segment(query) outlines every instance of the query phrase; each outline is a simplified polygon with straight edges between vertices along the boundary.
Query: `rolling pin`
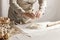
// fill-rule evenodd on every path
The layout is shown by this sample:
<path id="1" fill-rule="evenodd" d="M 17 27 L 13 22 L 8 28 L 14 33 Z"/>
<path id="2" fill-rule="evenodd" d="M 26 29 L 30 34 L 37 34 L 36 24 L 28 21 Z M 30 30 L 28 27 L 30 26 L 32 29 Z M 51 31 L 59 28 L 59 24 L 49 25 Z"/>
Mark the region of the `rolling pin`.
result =
<path id="1" fill-rule="evenodd" d="M 57 22 L 54 22 L 47 24 L 47 27 L 50 27 L 55 25 L 60 24 L 60 21 L 55 21 Z"/>

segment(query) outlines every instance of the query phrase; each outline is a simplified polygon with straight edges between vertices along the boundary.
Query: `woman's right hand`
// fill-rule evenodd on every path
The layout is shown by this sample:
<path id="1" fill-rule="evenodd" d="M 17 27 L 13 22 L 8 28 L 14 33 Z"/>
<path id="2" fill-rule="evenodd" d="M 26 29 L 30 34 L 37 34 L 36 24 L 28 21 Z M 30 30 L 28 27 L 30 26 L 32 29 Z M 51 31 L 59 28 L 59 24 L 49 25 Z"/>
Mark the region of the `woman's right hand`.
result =
<path id="1" fill-rule="evenodd" d="M 32 13 L 26 12 L 22 14 L 24 17 L 28 17 L 32 19 L 36 18 L 34 17 L 36 16 Z"/>

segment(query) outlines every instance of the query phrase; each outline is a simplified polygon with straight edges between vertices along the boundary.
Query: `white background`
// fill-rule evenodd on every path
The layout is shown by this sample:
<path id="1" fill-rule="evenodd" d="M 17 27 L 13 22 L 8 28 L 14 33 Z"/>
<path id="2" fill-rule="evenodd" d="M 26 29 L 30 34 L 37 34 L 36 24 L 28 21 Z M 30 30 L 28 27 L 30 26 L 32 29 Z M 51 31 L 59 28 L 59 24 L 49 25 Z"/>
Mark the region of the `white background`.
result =
<path id="1" fill-rule="evenodd" d="M 1 0 L 0 1 L 0 14 L 1 12 Z M 0 15 L 1 17 L 1 13 Z"/>

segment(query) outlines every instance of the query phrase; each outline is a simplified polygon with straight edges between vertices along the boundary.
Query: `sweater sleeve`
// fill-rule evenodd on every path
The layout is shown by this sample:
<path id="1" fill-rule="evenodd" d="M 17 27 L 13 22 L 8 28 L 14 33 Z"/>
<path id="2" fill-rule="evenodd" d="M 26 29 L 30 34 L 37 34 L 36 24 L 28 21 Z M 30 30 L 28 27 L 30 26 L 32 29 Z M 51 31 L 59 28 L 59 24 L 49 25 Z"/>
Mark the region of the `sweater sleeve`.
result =
<path id="1" fill-rule="evenodd" d="M 18 13 L 20 13 L 20 11 L 24 12 L 26 11 L 21 8 L 23 7 L 21 7 L 17 4 L 17 0 L 12 0 L 10 4 L 10 7 L 15 11 Z"/>
<path id="2" fill-rule="evenodd" d="M 40 10 L 42 14 L 44 14 L 46 9 L 47 4 L 45 3 L 47 3 L 46 0 L 38 0 L 39 4 L 39 10 Z"/>

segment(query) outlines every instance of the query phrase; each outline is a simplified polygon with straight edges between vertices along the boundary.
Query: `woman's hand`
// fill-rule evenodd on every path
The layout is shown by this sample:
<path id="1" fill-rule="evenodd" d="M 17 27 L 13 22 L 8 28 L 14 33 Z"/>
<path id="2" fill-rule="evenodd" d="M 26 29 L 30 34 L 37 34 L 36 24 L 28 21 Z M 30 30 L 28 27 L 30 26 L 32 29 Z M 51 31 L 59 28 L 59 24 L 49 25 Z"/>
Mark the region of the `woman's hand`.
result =
<path id="1" fill-rule="evenodd" d="M 24 15 L 22 16 L 28 17 L 32 19 L 36 18 L 35 17 L 35 14 L 26 12 L 22 14 Z"/>
<path id="2" fill-rule="evenodd" d="M 26 12 L 22 14 L 24 17 L 28 17 L 32 19 L 39 18 L 40 18 L 40 13 L 41 15 L 40 11 L 36 11 L 35 15 L 34 13 L 32 13 Z"/>
<path id="3" fill-rule="evenodd" d="M 36 11 L 35 16 L 36 14 L 36 18 L 40 18 L 41 12 L 40 11 Z"/>

